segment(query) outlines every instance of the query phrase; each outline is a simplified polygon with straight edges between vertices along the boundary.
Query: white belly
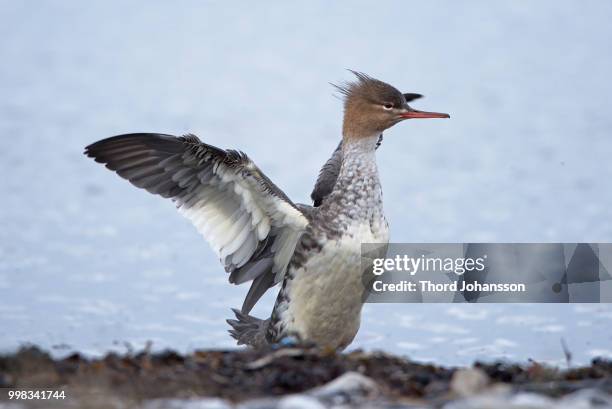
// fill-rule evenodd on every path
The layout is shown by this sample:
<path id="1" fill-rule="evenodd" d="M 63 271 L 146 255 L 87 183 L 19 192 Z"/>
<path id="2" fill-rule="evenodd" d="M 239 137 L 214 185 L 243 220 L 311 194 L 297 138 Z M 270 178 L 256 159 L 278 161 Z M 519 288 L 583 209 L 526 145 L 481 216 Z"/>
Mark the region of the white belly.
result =
<path id="1" fill-rule="evenodd" d="M 364 288 L 361 269 L 361 243 L 388 243 L 388 232 L 385 226 L 373 233 L 368 223 L 350 227 L 351 235 L 344 235 L 340 239 L 327 241 L 320 252 L 309 259 L 304 266 L 295 272 L 289 288 L 290 302 L 287 311 L 287 330 L 298 333 L 304 340 L 312 341 L 321 346 L 336 348 L 344 348 L 352 341 L 359 328 Z"/>

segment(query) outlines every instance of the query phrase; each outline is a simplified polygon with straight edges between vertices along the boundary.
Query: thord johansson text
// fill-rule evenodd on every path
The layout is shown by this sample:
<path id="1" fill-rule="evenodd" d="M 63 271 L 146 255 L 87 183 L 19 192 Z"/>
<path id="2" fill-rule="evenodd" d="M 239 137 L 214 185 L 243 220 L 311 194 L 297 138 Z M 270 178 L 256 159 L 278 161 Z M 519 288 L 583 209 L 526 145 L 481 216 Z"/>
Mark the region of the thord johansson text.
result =
<path id="1" fill-rule="evenodd" d="M 422 280 L 417 282 L 407 281 L 402 281 L 395 283 L 386 283 L 378 280 L 373 282 L 372 289 L 377 292 L 414 292 L 418 291 L 423 292 L 458 292 L 456 291 L 467 292 L 522 292 L 526 291 L 526 285 L 522 283 L 488 283 L 457 281 L 446 283 L 435 283 L 426 280 Z"/>

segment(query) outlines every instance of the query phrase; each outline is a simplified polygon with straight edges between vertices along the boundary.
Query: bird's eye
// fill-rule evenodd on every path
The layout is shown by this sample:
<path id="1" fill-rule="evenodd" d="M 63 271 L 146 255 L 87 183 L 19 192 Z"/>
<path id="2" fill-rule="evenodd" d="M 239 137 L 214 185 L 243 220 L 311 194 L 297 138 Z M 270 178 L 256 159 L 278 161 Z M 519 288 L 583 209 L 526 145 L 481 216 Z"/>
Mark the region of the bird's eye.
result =
<path id="1" fill-rule="evenodd" d="M 389 103 L 387 103 L 383 105 L 383 108 L 386 110 L 391 110 L 393 108 L 393 104 Z"/>

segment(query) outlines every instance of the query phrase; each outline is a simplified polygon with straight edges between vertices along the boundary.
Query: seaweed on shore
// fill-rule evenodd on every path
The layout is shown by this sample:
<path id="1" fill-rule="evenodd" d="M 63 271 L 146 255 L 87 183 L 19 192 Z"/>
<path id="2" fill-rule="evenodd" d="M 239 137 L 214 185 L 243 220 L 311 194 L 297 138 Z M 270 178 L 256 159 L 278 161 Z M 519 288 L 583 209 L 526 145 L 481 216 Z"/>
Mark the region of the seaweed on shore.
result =
<path id="1" fill-rule="evenodd" d="M 55 360 L 47 353 L 35 347 L 25 347 L 14 354 L 0 356 L 0 388 L 66 388 L 74 395 L 101 393 L 135 401 L 158 398 L 218 397 L 235 402 L 256 398 L 285 395 L 305 391 L 325 384 L 347 372 L 357 372 L 375 381 L 388 399 L 414 399 L 431 401 L 452 395 L 452 379 L 458 369 L 413 362 L 405 358 L 379 352 L 369 353 L 358 351 L 347 353 L 309 349 L 289 348 L 263 351 L 245 350 L 222 351 L 214 350 L 203 350 L 184 355 L 171 351 L 152 353 L 146 351 L 124 354 L 110 353 L 100 358 L 87 358 L 77 353 Z M 533 391 L 550 396 L 561 396 L 582 388 L 596 388 L 608 393 L 612 392 L 612 361 L 595 359 L 590 366 L 560 370 L 533 362 L 527 365 L 504 363 L 475 363 L 474 368 L 486 374 L 488 382 L 506 384 L 518 391 Z"/>

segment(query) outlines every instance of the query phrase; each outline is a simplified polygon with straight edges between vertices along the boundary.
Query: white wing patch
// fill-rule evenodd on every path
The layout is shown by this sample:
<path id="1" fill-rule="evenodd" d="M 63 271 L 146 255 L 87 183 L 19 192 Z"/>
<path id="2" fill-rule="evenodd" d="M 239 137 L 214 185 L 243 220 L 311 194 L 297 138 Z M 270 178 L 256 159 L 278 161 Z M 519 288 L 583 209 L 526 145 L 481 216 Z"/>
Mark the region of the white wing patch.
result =
<path id="1" fill-rule="evenodd" d="M 221 163 L 213 168 L 214 176 L 207 182 L 211 187 L 206 190 L 206 194 L 198 195 L 199 200 L 192 203 L 185 203 L 179 198 L 175 199 L 180 212 L 192 222 L 217 254 L 224 265 L 228 266 L 231 258 L 231 264 L 235 269 L 244 266 L 255 252 L 258 243 L 266 239 L 272 227 L 280 228 L 281 233 L 272 249 L 275 254 L 273 272 L 275 276 L 275 282 L 279 282 L 293 253 L 298 240 L 308 223 L 304 215 L 290 204 L 265 190 L 259 181 L 251 176 L 245 177 L 242 172 L 229 169 Z"/>
<path id="2" fill-rule="evenodd" d="M 129 134 L 106 139 L 88 146 L 85 153 L 137 186 L 175 201 L 180 213 L 189 219 L 208 242 L 219 257 L 230 277 L 230 282 L 239 283 L 254 280 L 242 310 L 248 310 L 269 287 L 281 281 L 300 237 L 308 224 L 308 219 L 257 167 L 247 156 L 240 152 L 223 150 L 203 143 L 193 135 L 181 137 L 157 134 Z"/>

